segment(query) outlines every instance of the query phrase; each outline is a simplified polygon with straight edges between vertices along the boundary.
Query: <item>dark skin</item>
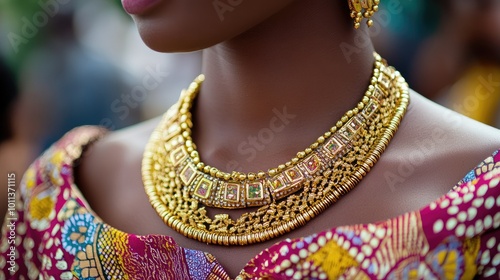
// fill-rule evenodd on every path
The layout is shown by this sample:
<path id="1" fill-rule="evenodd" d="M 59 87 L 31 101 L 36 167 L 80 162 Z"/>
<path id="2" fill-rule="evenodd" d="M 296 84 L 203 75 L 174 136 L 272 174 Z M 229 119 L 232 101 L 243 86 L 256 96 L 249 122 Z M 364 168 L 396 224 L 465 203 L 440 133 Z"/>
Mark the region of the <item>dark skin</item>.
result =
<path id="1" fill-rule="evenodd" d="M 193 15 L 194 21 L 203 22 L 201 29 L 217 32 L 194 43 L 186 38 L 180 44 L 168 23 L 160 26 L 162 9 L 170 11 L 182 1 L 170 1 L 150 14 L 135 18 L 145 41 L 156 50 L 165 51 L 194 49 L 207 47 L 219 40 L 218 44 L 205 50 L 203 71 L 207 78 L 203 85 L 194 110 L 194 139 L 203 161 L 228 172 L 228 161 L 235 160 L 242 171 L 259 171 L 286 162 L 331 127 L 344 112 L 354 107 L 366 90 L 371 73 L 373 59 L 371 47 L 365 48 L 348 63 L 338 47 L 340 42 L 352 42 L 355 33 L 348 18 L 348 9 L 339 1 L 311 1 L 248 1 L 229 13 L 224 21 L 212 26 Z M 355 189 L 305 226 L 273 240 L 249 246 L 228 247 L 204 244 L 180 235 L 164 224 L 152 208 L 144 192 L 140 170 L 143 151 L 152 131 L 158 123 L 158 118 L 121 131 L 108 134 L 105 138 L 92 145 L 76 170 L 78 185 L 94 211 L 107 223 L 123 231 L 136 234 L 160 234 L 171 236 L 180 246 L 205 251 L 214 255 L 232 277 L 236 276 L 248 261 L 261 251 L 280 240 L 305 236 L 337 226 L 373 222 L 390 218 L 422 207 L 449 191 L 470 169 L 500 147 L 500 133 L 496 130 L 452 113 L 412 92 L 411 104 L 398 132 L 377 164 Z M 250 135 L 257 135 L 260 129 L 269 127 L 269 121 L 274 117 L 273 108 L 281 110 L 285 105 L 288 113 L 296 115 L 252 161 L 236 147 Z M 224 212 L 236 217 L 247 210 L 230 210 L 210 209 L 211 214 Z M 390 171 L 398 177 L 397 182 L 388 178 Z M 170 39 L 157 35 L 162 32 L 172 35 Z M 196 16 L 197 6 L 192 11 Z"/>

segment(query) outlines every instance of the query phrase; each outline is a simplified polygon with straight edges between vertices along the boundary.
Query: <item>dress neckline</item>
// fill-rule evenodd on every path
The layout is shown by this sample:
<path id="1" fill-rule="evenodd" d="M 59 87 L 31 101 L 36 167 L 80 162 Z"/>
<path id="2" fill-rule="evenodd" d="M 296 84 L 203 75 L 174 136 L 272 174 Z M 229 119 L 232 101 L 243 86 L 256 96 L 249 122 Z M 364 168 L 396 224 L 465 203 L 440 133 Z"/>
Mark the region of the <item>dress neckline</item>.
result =
<path id="1" fill-rule="evenodd" d="M 75 171 L 75 166 L 81 159 L 85 150 L 108 134 L 108 131 L 103 128 L 88 126 L 75 129 L 67 134 L 58 144 L 68 153 L 69 159 L 63 163 L 67 165 L 70 176 L 68 176 L 68 183 L 71 189 L 76 192 L 78 199 L 82 201 L 87 211 L 96 218 L 104 225 L 117 231 L 124 234 L 128 233 L 112 226 L 100 217 L 93 209 L 87 200 L 83 195 L 75 181 L 74 173 Z M 318 242 L 318 238 L 337 231 L 346 226 L 339 226 L 319 232 L 304 237 L 289 239 L 289 238 L 278 241 L 269 247 L 261 251 L 250 259 L 240 271 L 247 271 L 255 266 L 255 261 L 264 255 L 268 255 L 270 251 L 295 243 L 299 243 L 303 241 L 312 242 Z M 411 214 L 420 213 L 423 209 L 430 208 L 435 208 L 444 197 L 449 196 L 456 196 L 453 192 L 460 192 L 459 186 L 475 179 L 475 174 L 474 169 L 469 172 L 446 194 L 436 199 L 432 202 L 418 209 L 384 220 L 366 224 L 364 225 L 372 225 L 389 222 Z M 159 237 L 168 239 L 172 244 L 180 249 L 206 254 L 208 254 L 214 258 L 216 264 L 223 270 L 218 273 L 225 274 L 229 280 L 229 275 L 226 270 L 215 257 L 208 252 L 179 246 L 174 238 L 170 236 L 161 234 L 151 234 L 141 235 L 129 234 L 138 237 Z M 493 153 L 492 157 L 500 155 L 499 150 Z M 71 134 L 75 134 L 77 139 L 72 139 Z M 60 146 L 55 146 L 56 149 Z"/>

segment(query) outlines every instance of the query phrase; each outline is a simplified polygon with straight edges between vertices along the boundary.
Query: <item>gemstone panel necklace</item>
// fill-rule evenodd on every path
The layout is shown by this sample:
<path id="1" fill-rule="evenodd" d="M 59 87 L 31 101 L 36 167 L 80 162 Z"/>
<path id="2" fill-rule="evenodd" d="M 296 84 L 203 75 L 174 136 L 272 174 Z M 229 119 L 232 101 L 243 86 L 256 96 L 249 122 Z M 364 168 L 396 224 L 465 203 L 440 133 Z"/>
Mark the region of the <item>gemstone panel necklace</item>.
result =
<path id="1" fill-rule="evenodd" d="M 244 245 L 265 241 L 284 234 L 302 225 L 319 214 L 353 188 L 371 169 L 387 146 L 396 131 L 409 103 L 409 89 L 405 81 L 397 71 L 387 66 L 379 55 L 375 54 L 374 70 L 368 89 L 356 108 L 351 109 L 332 127 L 307 148 L 285 163 L 269 170 L 246 174 L 238 172 L 226 173 L 205 164 L 201 160 L 191 136 L 192 123 L 190 110 L 204 78 L 201 74 L 181 95 L 180 101 L 169 110 L 151 136 L 144 155 L 142 168 L 144 187 L 152 205 L 166 224 L 187 237 L 207 243 L 226 245 Z M 210 218 L 207 214 L 205 206 L 230 209 L 254 207 L 235 221 L 226 214 L 220 214 Z"/>

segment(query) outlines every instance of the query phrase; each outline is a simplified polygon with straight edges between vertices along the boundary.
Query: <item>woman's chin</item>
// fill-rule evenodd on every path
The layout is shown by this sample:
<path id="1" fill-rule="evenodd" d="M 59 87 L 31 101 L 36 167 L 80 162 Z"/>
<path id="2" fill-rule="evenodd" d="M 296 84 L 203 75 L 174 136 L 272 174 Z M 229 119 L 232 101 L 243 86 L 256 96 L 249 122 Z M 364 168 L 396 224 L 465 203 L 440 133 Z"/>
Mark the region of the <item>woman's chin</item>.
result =
<path id="1" fill-rule="evenodd" d="M 159 52 L 171 53 L 176 52 L 188 52 L 201 50 L 219 43 L 219 40 L 207 40 L 201 36 L 196 36 L 190 32 L 173 32 L 170 30 L 158 30 L 158 25 L 149 25 L 146 23 L 137 23 L 138 30 L 141 38 L 146 45 L 153 50 Z"/>

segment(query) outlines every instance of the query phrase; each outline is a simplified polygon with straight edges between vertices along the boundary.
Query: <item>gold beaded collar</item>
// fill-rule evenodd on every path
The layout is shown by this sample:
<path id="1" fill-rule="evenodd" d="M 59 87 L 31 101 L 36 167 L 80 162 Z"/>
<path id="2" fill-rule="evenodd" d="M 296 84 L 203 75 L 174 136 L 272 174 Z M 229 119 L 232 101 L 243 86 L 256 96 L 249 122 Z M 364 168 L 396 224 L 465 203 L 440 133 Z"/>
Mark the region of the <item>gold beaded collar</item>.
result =
<path id="1" fill-rule="evenodd" d="M 238 172 L 226 173 L 202 163 L 191 136 L 192 123 L 190 110 L 204 76 L 200 75 L 181 96 L 179 102 L 168 111 L 152 135 L 144 154 L 142 170 L 145 189 L 152 205 L 166 224 L 186 236 L 203 242 L 224 245 L 244 245 L 271 239 L 299 227 L 323 211 L 351 189 L 366 175 L 385 149 L 396 131 L 409 103 L 408 85 L 398 72 L 384 63 L 379 55 L 375 53 L 375 62 L 371 84 L 357 107 L 349 111 L 328 131 L 321 136 L 311 145 L 288 162 L 270 170 L 246 174 Z M 235 220 L 224 214 L 208 217 L 204 206 L 230 209 L 260 206 Z"/>

